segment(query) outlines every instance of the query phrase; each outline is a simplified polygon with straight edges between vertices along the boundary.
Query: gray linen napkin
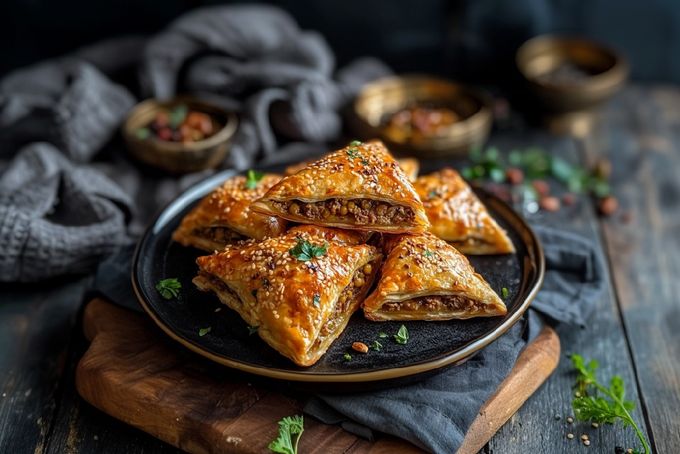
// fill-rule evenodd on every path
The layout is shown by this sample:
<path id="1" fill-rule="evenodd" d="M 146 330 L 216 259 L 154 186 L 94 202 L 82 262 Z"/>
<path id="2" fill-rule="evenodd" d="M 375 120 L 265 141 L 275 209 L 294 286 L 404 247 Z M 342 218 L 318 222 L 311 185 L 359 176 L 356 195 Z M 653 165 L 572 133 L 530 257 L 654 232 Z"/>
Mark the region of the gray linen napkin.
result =
<path id="1" fill-rule="evenodd" d="M 130 214 L 131 201 L 116 185 L 98 171 L 85 166 L 78 166 L 71 163 L 52 145 L 45 143 L 35 143 L 22 150 L 0 177 L 0 248 L 3 252 L 0 256 L 0 281 L 32 281 L 70 273 L 86 272 L 122 244 L 132 241 L 125 234 L 126 217 Z"/>
<path id="2" fill-rule="evenodd" d="M 450 368 L 417 384 L 357 394 L 321 394 L 310 397 L 304 408 L 306 413 L 328 424 L 340 424 L 344 429 L 362 437 L 372 439 L 375 432 L 384 432 L 405 439 L 426 450 L 438 453 L 453 453 L 458 449 L 468 429 L 481 407 L 509 373 L 524 346 L 540 332 L 544 323 L 542 315 L 547 315 L 552 321 L 577 324 L 590 315 L 605 284 L 600 257 L 594 245 L 579 235 L 538 226 L 535 230 L 543 245 L 546 258 L 546 273 L 543 286 L 526 316 L 504 335 L 462 365 Z M 100 266 L 94 285 L 94 292 L 127 307 L 139 309 L 129 283 L 132 248 L 123 249 Z"/>

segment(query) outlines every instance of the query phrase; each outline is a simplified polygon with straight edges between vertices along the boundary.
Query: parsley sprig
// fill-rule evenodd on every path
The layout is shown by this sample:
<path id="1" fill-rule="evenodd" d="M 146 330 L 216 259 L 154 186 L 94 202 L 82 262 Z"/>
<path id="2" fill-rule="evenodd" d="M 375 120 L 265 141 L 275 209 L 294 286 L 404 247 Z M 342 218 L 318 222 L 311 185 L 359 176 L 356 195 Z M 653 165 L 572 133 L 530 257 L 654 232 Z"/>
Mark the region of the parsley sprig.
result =
<path id="1" fill-rule="evenodd" d="M 279 430 L 278 437 L 269 444 L 268 447 L 272 452 L 283 454 L 296 454 L 298 449 L 298 443 L 304 430 L 304 420 L 302 415 L 293 415 L 295 416 L 285 417 L 278 422 L 279 426 Z"/>
<path id="2" fill-rule="evenodd" d="M 257 171 L 251 169 L 247 171 L 246 180 L 245 184 L 246 188 L 251 190 L 256 188 L 261 179 L 264 177 L 264 173 Z"/>
<path id="3" fill-rule="evenodd" d="M 409 339 L 409 333 L 405 325 L 401 325 L 398 331 L 394 336 L 395 341 L 399 344 L 403 344 L 402 345 L 407 343 Z"/>
<path id="4" fill-rule="evenodd" d="M 326 255 L 328 246 L 326 242 L 324 245 L 320 246 L 315 245 L 301 238 L 297 238 L 297 244 L 292 248 L 289 251 L 291 255 L 299 260 L 304 262 L 312 260 L 314 258 L 320 257 Z"/>
<path id="5" fill-rule="evenodd" d="M 598 362 L 594 360 L 586 362 L 583 357 L 574 353 L 571 357 L 572 363 L 577 372 L 576 385 L 576 396 L 571 403 L 577 419 L 587 421 L 612 424 L 619 420 L 625 425 L 631 426 L 635 431 L 638 438 L 642 444 L 645 454 L 649 454 L 651 451 L 646 439 L 640 428 L 629 413 L 635 408 L 634 402 L 625 400 L 625 387 L 624 380 L 618 375 L 613 376 L 608 387 L 602 384 L 597 380 L 596 373 Z"/>
<path id="6" fill-rule="evenodd" d="M 162 297 L 169 300 L 173 298 L 179 298 L 179 291 L 182 287 L 181 284 L 177 278 L 168 278 L 159 281 L 155 287 L 156 289 Z"/>

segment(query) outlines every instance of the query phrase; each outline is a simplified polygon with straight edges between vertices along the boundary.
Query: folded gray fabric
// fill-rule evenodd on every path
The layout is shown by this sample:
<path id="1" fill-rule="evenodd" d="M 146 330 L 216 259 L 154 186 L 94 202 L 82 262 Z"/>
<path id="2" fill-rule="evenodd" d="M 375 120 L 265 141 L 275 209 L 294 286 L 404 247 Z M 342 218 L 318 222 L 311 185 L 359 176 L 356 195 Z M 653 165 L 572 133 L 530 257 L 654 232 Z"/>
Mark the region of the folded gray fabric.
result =
<path id="1" fill-rule="evenodd" d="M 189 92 L 205 97 L 225 107 L 242 113 L 241 126 L 234 141 L 230 164 L 239 169 L 247 167 L 257 157 L 288 153 L 287 146 L 279 143 L 278 136 L 287 140 L 316 144 L 336 139 L 341 131 L 342 123 L 339 110 L 366 82 L 390 74 L 390 70 L 377 60 L 365 58 L 355 62 L 339 72 L 337 79 L 333 79 L 334 57 L 325 40 L 317 33 L 300 30 L 293 18 L 278 8 L 262 5 L 234 5 L 199 9 L 179 18 L 147 43 L 141 75 L 142 86 L 146 94 L 160 98 L 168 98 L 179 92 Z M 292 147 L 297 150 L 302 145 L 296 144 Z"/>
<path id="2" fill-rule="evenodd" d="M 477 415 L 481 407 L 509 373 L 526 342 L 538 334 L 542 325 L 541 315 L 548 315 L 554 322 L 581 323 L 583 319 L 574 314 L 590 314 L 605 284 L 600 258 L 594 245 L 582 237 L 553 229 L 538 227 L 536 231 L 544 247 L 546 258 L 546 273 L 543 286 L 526 317 L 499 339 L 460 366 L 451 368 L 414 385 L 375 392 L 352 394 L 324 394 L 312 397 L 305 407 L 305 412 L 327 423 L 339 423 L 347 430 L 365 437 L 367 429 L 401 437 L 428 451 L 439 453 L 454 453 L 459 448 L 469 427 Z"/>
<path id="3" fill-rule="evenodd" d="M 64 274 L 86 272 L 120 245 L 130 241 L 125 232 L 126 217 L 129 213 L 130 201 L 113 182 L 100 173 L 88 167 L 72 165 L 53 145 L 45 143 L 35 143 L 22 150 L 0 177 L 0 249 L 4 252 L 0 256 L 0 281 L 33 281 Z"/>
<path id="4" fill-rule="evenodd" d="M 0 82 L 0 154 L 15 153 L 19 147 L 30 142 L 41 141 L 50 142 L 73 160 L 82 162 L 87 161 L 109 140 L 134 103 L 134 99 L 126 89 L 112 82 L 92 65 L 76 58 L 63 58 L 36 65 L 13 72 Z"/>

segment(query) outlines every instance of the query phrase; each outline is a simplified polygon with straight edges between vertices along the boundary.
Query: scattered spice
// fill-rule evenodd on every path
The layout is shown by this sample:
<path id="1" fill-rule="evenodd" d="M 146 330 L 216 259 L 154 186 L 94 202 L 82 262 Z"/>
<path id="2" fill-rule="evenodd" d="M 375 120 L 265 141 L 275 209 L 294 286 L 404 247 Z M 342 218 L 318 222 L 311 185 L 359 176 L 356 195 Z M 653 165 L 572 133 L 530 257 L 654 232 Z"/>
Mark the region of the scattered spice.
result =
<path id="1" fill-rule="evenodd" d="M 618 209 L 618 201 L 614 196 L 609 195 L 599 200 L 598 205 L 598 212 L 604 216 L 610 216 L 615 213 Z"/>
<path id="2" fill-rule="evenodd" d="M 367 345 L 362 342 L 353 342 L 352 347 L 352 349 L 358 352 L 363 353 L 367 353 L 369 349 Z"/>

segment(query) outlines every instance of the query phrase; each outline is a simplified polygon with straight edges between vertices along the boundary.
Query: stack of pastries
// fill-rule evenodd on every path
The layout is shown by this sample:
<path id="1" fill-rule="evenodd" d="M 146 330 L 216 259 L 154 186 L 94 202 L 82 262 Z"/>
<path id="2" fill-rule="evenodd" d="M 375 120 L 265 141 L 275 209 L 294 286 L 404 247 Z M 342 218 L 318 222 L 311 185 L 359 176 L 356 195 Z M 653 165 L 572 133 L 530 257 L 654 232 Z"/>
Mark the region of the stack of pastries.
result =
<path id="1" fill-rule="evenodd" d="M 215 253 L 197 258 L 198 273 L 193 282 L 199 289 L 214 293 L 220 301 L 240 314 L 265 342 L 300 366 L 311 366 L 320 358 L 343 331 L 353 313 L 361 308 L 368 320 L 444 320 L 505 315 L 507 307 L 469 262 L 464 254 L 503 254 L 515 252 L 511 241 L 457 172 L 447 168 L 419 178 L 417 159 L 396 160 L 379 140 L 363 143 L 356 141 L 314 162 L 303 163 L 286 170 L 285 175 L 261 174 L 256 182 L 236 175 L 206 197 L 184 218 L 172 237 L 176 242 Z"/>

